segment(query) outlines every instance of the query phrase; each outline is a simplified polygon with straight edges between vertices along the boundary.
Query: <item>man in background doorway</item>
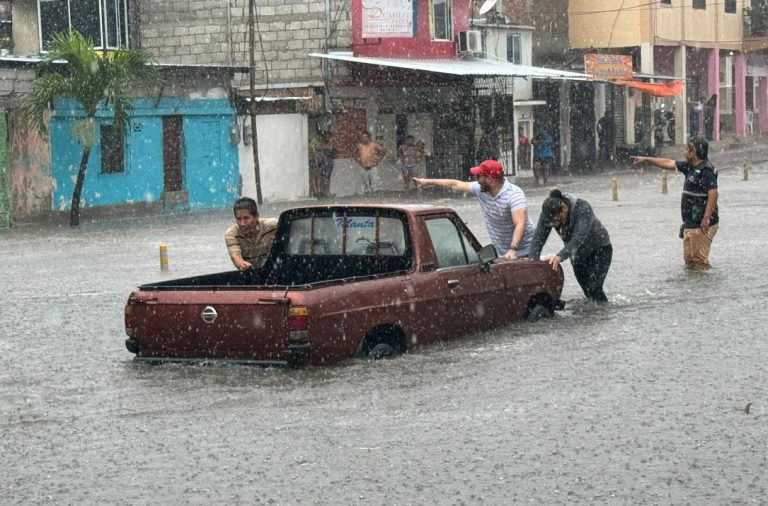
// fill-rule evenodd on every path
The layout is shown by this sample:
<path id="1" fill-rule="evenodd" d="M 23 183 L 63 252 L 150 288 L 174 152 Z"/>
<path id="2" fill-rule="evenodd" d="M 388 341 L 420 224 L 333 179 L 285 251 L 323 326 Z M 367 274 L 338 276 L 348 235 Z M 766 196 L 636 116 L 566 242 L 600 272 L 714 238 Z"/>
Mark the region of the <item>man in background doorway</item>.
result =
<path id="1" fill-rule="evenodd" d="M 518 128 L 518 166 L 522 169 L 527 169 L 530 167 L 531 155 L 531 143 L 529 138 L 525 134 L 523 125 Z"/>
<path id="2" fill-rule="evenodd" d="M 357 145 L 356 152 L 354 158 L 361 168 L 361 174 L 363 185 L 364 194 L 367 195 L 380 192 L 380 180 L 378 172 L 378 166 L 386 153 L 386 149 L 378 143 L 373 141 L 369 132 L 363 131 L 360 141 Z"/>

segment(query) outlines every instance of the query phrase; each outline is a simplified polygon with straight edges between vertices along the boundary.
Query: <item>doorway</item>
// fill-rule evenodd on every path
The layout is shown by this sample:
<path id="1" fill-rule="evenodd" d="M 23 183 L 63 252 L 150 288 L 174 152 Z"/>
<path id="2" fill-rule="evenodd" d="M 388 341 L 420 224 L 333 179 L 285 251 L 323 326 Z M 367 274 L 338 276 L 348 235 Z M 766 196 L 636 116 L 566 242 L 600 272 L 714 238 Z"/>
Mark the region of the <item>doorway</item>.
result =
<path id="1" fill-rule="evenodd" d="M 163 116 L 163 161 L 164 193 L 183 191 L 182 146 L 183 148 L 182 124 L 182 116 Z"/>
<path id="2" fill-rule="evenodd" d="M 8 134 L 6 115 L 5 111 L 0 111 L 0 229 L 9 228 L 11 224 L 12 190 L 10 180 L 10 164 Z"/>

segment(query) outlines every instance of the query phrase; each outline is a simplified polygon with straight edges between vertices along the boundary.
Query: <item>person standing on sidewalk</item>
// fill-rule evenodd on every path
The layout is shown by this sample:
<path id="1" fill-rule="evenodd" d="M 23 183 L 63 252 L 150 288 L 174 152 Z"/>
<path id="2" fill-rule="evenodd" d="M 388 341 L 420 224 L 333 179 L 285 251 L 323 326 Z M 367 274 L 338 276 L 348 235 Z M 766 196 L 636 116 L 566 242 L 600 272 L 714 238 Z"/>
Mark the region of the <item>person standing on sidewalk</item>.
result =
<path id="1" fill-rule="evenodd" d="M 585 295 L 592 301 L 602 303 L 608 300 L 603 288 L 612 260 L 612 245 L 607 231 L 595 215 L 591 206 L 587 201 L 570 194 L 564 194 L 555 187 L 542 204 L 542 210 L 535 231 L 531 248 L 531 257 L 535 260 L 539 260 L 541 251 L 553 228 L 563 240 L 564 246 L 558 253 L 545 259 L 556 270 L 563 261 L 570 258 L 575 276 Z"/>
<path id="2" fill-rule="evenodd" d="M 599 150 L 598 159 L 610 161 L 612 157 L 614 142 L 614 123 L 612 113 L 610 110 L 606 110 L 603 116 L 598 121 L 597 126 L 597 130 L 599 142 Z"/>
<path id="3" fill-rule="evenodd" d="M 410 184 L 416 172 L 417 168 L 423 159 L 424 153 L 423 145 L 415 143 L 415 138 L 411 135 L 407 135 L 404 143 L 399 147 L 399 161 L 401 165 L 401 170 L 403 179 L 404 191 L 407 195 L 410 190 Z"/>
<path id="4" fill-rule="evenodd" d="M 554 160 L 554 141 L 552 135 L 545 131 L 542 135 L 541 132 L 532 142 L 534 149 L 534 157 L 533 170 L 536 183 L 539 184 L 539 180 L 542 179 L 544 184 L 547 184 L 550 173 Z"/>
<path id="5" fill-rule="evenodd" d="M 713 94 L 704 104 L 704 117 L 705 135 L 707 140 L 714 140 L 714 121 L 717 110 L 717 102 L 718 98 L 717 94 Z"/>
<path id="6" fill-rule="evenodd" d="M 418 188 L 434 186 L 457 192 L 471 193 L 478 199 L 482 212 L 487 231 L 499 256 L 509 259 L 528 257 L 534 229 L 534 225 L 528 214 L 526 197 L 521 188 L 508 182 L 504 176 L 503 167 L 497 160 L 485 160 L 480 165 L 470 169 L 470 173 L 476 177 L 476 181 L 471 182 L 448 179 L 413 178 Z"/>
<path id="7" fill-rule="evenodd" d="M 380 180 L 378 172 L 378 165 L 381 161 L 386 153 L 386 149 L 378 143 L 372 140 L 370 133 L 366 131 L 361 134 L 361 139 L 357 146 L 354 159 L 361 166 L 361 175 L 363 184 L 364 194 L 369 195 L 380 190 Z"/>
<path id="8" fill-rule="evenodd" d="M 705 138 L 698 136 L 689 140 L 684 151 L 685 160 L 677 161 L 665 158 L 638 156 L 631 156 L 635 164 L 646 162 L 665 170 L 678 170 L 686 176 L 681 201 L 683 251 L 684 261 L 687 267 L 697 270 L 704 270 L 710 267 L 709 256 L 711 245 L 719 227 L 717 171 L 708 159 L 708 143 Z"/>

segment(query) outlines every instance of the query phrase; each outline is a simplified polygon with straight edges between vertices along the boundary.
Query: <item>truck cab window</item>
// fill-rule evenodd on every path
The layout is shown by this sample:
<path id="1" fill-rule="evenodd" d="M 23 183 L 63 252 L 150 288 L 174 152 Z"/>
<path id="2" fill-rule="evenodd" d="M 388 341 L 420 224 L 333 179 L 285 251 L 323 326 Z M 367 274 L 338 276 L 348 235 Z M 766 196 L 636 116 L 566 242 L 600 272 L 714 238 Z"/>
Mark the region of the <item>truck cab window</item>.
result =
<path id="1" fill-rule="evenodd" d="M 435 251 L 439 268 L 462 266 L 477 262 L 477 255 L 468 244 L 461 230 L 448 218 L 427 219 L 426 223 L 432 244 Z"/>
<path id="2" fill-rule="evenodd" d="M 373 255 L 386 256 L 405 256 L 406 249 L 405 223 L 399 218 L 370 215 L 354 215 L 348 216 L 328 215 L 294 219 L 291 223 L 286 252 L 292 255 L 338 255 L 365 256 Z"/>

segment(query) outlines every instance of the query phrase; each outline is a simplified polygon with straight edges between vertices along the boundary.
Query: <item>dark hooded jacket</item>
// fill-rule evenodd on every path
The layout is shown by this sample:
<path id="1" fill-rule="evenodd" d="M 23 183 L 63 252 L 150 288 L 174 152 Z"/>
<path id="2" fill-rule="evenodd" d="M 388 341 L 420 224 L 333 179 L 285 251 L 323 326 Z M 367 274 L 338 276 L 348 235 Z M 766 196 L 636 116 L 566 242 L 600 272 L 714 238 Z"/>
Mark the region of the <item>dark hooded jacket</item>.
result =
<path id="1" fill-rule="evenodd" d="M 568 219 L 558 227 L 554 227 L 549 216 L 540 216 L 534 233 L 530 256 L 535 260 L 539 260 L 542 248 L 550 234 L 552 228 L 554 228 L 565 244 L 557 254 L 563 261 L 571 257 L 573 263 L 578 263 L 580 258 L 588 258 L 592 252 L 600 248 L 611 244 L 608 232 L 596 216 L 591 206 L 587 201 L 578 199 L 569 193 L 562 196 L 568 200 L 570 210 Z"/>

